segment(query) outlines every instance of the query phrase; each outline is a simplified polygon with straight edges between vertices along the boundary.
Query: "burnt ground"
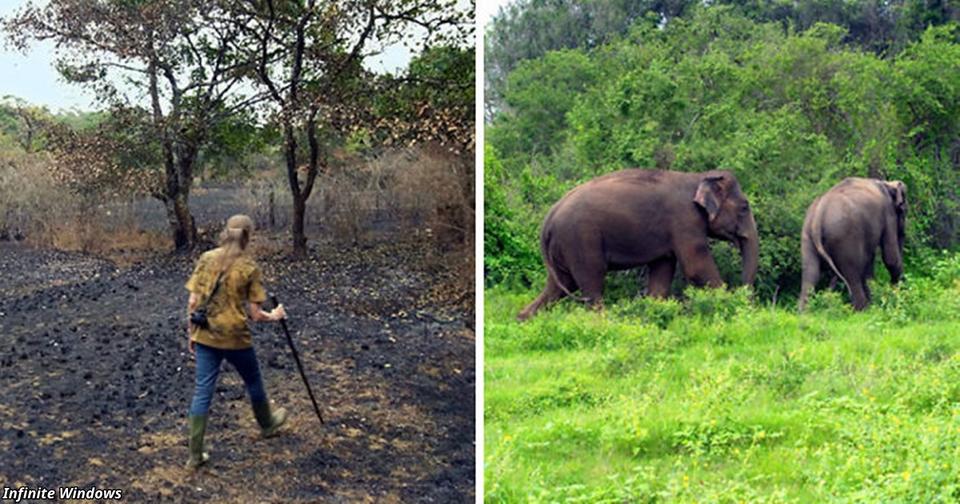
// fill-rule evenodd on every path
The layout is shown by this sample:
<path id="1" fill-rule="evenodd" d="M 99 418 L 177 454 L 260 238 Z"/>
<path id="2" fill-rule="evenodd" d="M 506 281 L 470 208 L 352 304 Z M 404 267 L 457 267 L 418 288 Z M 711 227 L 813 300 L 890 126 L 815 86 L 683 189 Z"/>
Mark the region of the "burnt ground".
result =
<path id="1" fill-rule="evenodd" d="M 187 472 L 186 415 L 192 393 L 194 363 L 186 347 L 184 318 L 186 295 L 183 285 L 196 258 L 162 254 L 125 266 L 82 254 L 37 250 L 18 244 L 0 243 L 0 449 L 0 480 L 6 486 L 123 488 L 125 501 L 220 502 L 462 502 L 474 499 L 474 393 L 475 374 L 472 293 L 450 291 L 452 268 L 422 260 L 421 244 L 387 242 L 367 249 L 326 247 L 312 249 L 307 260 L 294 261 L 279 254 L 259 258 L 267 285 L 288 308 L 290 328 L 327 423 L 319 425 L 278 324 L 254 325 L 255 344 L 269 398 L 293 413 L 281 437 L 261 441 L 240 376 L 225 362 L 212 408 L 206 443 L 212 462 L 198 473 Z"/>

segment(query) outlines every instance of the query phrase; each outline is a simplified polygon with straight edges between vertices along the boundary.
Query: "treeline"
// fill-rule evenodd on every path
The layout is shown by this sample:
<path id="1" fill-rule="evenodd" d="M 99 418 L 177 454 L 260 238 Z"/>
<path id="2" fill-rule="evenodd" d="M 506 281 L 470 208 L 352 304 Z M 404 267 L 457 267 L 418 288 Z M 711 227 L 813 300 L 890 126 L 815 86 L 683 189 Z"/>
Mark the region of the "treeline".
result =
<path id="1" fill-rule="evenodd" d="M 693 3 L 668 16 L 653 6 L 633 16 L 626 28 L 591 34 L 600 44 L 579 44 L 515 62 L 498 91 L 487 90 L 503 99 L 490 113 L 486 136 L 486 284 L 539 282 L 542 274 L 537 230 L 547 209 L 569 188 L 596 175 L 629 166 L 694 171 L 718 168 L 734 170 L 750 199 L 761 236 L 757 291 L 765 298 L 798 292 L 800 279 L 800 233 L 805 210 L 814 198 L 846 175 L 903 180 L 908 186 L 907 270 L 920 271 L 935 249 L 955 248 L 960 241 L 960 35 L 955 9 L 947 7 L 916 14 L 917 5 L 904 3 L 883 4 L 891 28 L 865 34 L 852 20 L 813 11 L 803 2 L 779 18 L 758 4 Z M 713 250 L 727 281 L 734 281 L 740 265 L 726 245 L 718 243 Z M 502 40 L 499 30 L 512 31 L 524 12 L 506 10 L 493 25 L 493 40 Z M 519 9 L 543 9 L 539 2 L 520 2 Z M 874 3 L 841 3 L 866 8 Z M 598 2 L 582 2 L 586 11 Z"/>
<path id="2" fill-rule="evenodd" d="M 191 0 L 182 2 L 105 0 L 94 2 L 50 1 L 41 6 L 28 3 L 0 22 L 0 29 L 9 46 L 26 51 L 37 40 L 53 40 L 56 50 L 55 66 L 64 80 L 92 91 L 106 116 L 92 129 L 65 128 L 58 122 L 46 133 L 58 173 L 67 184 L 86 192 L 120 192 L 152 195 L 165 205 L 176 250 L 190 250 L 197 241 L 197 229 L 188 203 L 194 179 L 206 168 L 230 170 L 248 155 L 267 150 L 283 163 L 293 203 L 291 230 L 295 254 L 306 252 L 304 222 L 306 205 L 336 145 L 376 148 L 434 141 L 461 153 L 473 146 L 473 11 L 443 0 L 378 1 L 334 4 L 307 0 L 284 2 L 230 2 Z M 392 75 L 372 72 L 365 63 L 369 57 L 402 42 L 418 56 L 407 68 Z"/>
<path id="3" fill-rule="evenodd" d="M 494 20 L 485 40 L 485 76 L 487 92 L 486 103 L 489 111 L 501 108 L 506 77 L 520 61 L 539 58 L 551 50 L 582 48 L 591 49 L 625 35 L 638 20 L 645 18 L 660 24 L 687 15 L 704 4 L 733 6 L 742 15 L 757 22 L 776 22 L 783 30 L 804 31 L 819 22 L 827 22 L 845 28 L 843 43 L 879 54 L 895 54 L 919 37 L 927 27 L 960 20 L 960 6 L 951 1 L 881 0 L 820 0 L 799 2 L 788 0 L 763 1 L 749 0 L 717 0 L 710 2 L 699 0 L 518 0 L 506 6 Z"/>

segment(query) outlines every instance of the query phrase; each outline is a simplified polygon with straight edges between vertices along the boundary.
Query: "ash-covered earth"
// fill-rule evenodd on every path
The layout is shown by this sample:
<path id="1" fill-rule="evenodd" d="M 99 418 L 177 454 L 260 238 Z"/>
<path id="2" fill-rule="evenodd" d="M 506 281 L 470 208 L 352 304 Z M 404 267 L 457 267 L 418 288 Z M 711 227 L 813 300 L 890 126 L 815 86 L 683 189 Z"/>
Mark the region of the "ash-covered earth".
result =
<path id="1" fill-rule="evenodd" d="M 281 254 L 258 258 L 268 286 L 288 308 L 290 328 L 327 423 L 318 422 L 278 324 L 254 325 L 255 343 L 269 397 L 293 413 L 281 437 L 261 441 L 240 376 L 224 362 L 205 442 L 211 464 L 197 473 L 187 471 L 186 417 L 193 386 L 194 363 L 187 350 L 185 334 L 186 292 L 183 287 L 196 258 L 163 254 L 123 267 L 104 259 L 80 254 L 32 249 L 21 244 L 0 243 L 0 449 L 0 479 L 4 486 L 121 488 L 127 502 L 165 501 L 184 502 L 462 502 L 474 499 L 474 370 L 473 292 L 450 291 L 452 269 L 424 258 L 421 243 L 386 243 L 365 248 L 313 247 L 307 259 L 294 261 Z"/>

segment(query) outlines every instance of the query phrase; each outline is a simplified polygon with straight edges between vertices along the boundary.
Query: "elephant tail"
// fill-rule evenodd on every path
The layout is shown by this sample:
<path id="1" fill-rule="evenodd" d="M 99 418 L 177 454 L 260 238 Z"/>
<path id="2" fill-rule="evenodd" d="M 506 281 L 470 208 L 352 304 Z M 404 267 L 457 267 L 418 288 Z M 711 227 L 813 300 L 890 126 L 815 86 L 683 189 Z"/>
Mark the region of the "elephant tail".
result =
<path id="1" fill-rule="evenodd" d="M 852 292 L 850 289 L 850 284 L 837 267 L 830 256 L 825 249 L 822 240 L 822 229 L 815 229 L 810 233 L 811 239 L 818 254 L 826 261 L 828 265 L 841 281 L 842 280 L 847 287 L 852 296 Z"/>
<path id="2" fill-rule="evenodd" d="M 541 250 L 548 273 L 548 275 L 567 296 L 582 303 L 590 301 L 586 298 L 574 295 L 573 292 L 564 285 L 556 271 L 553 262 L 554 262 L 549 250 L 550 235 L 545 228 L 541 238 Z"/>
<path id="3" fill-rule="evenodd" d="M 562 282 L 554 269 L 553 265 L 552 265 L 550 260 L 545 261 L 548 271 L 548 275 L 552 277 L 554 281 L 567 296 L 577 301 L 584 303 L 588 302 L 590 300 L 588 298 L 577 296 L 572 293 Z"/>

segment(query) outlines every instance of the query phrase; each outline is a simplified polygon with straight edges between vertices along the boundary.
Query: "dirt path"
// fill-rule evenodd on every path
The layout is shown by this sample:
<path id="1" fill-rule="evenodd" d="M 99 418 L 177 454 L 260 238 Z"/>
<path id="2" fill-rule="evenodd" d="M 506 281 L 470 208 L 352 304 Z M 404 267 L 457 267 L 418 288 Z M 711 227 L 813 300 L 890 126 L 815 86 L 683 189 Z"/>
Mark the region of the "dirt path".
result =
<path id="1" fill-rule="evenodd" d="M 255 340 L 269 397 L 294 412 L 284 436 L 261 441 L 239 376 L 226 363 L 215 397 L 206 441 L 212 458 L 209 468 L 194 475 L 181 468 L 186 456 L 186 413 L 192 390 L 193 362 L 186 351 L 183 324 L 185 297 L 183 284 L 192 267 L 192 258 L 159 257 L 124 269 L 97 258 L 0 244 L 0 452 L 5 453 L 0 476 L 5 485 L 122 488 L 128 501 L 221 502 L 461 502 L 474 499 L 474 352 L 473 313 L 452 305 L 438 305 L 430 294 L 444 272 L 411 266 L 417 244 L 381 246 L 363 251 L 327 249 L 297 263 L 280 257 L 261 258 L 268 287 L 276 291 L 291 313 L 291 329 L 327 420 L 325 428 L 317 421 L 282 336 L 273 324 L 255 327 Z"/>

